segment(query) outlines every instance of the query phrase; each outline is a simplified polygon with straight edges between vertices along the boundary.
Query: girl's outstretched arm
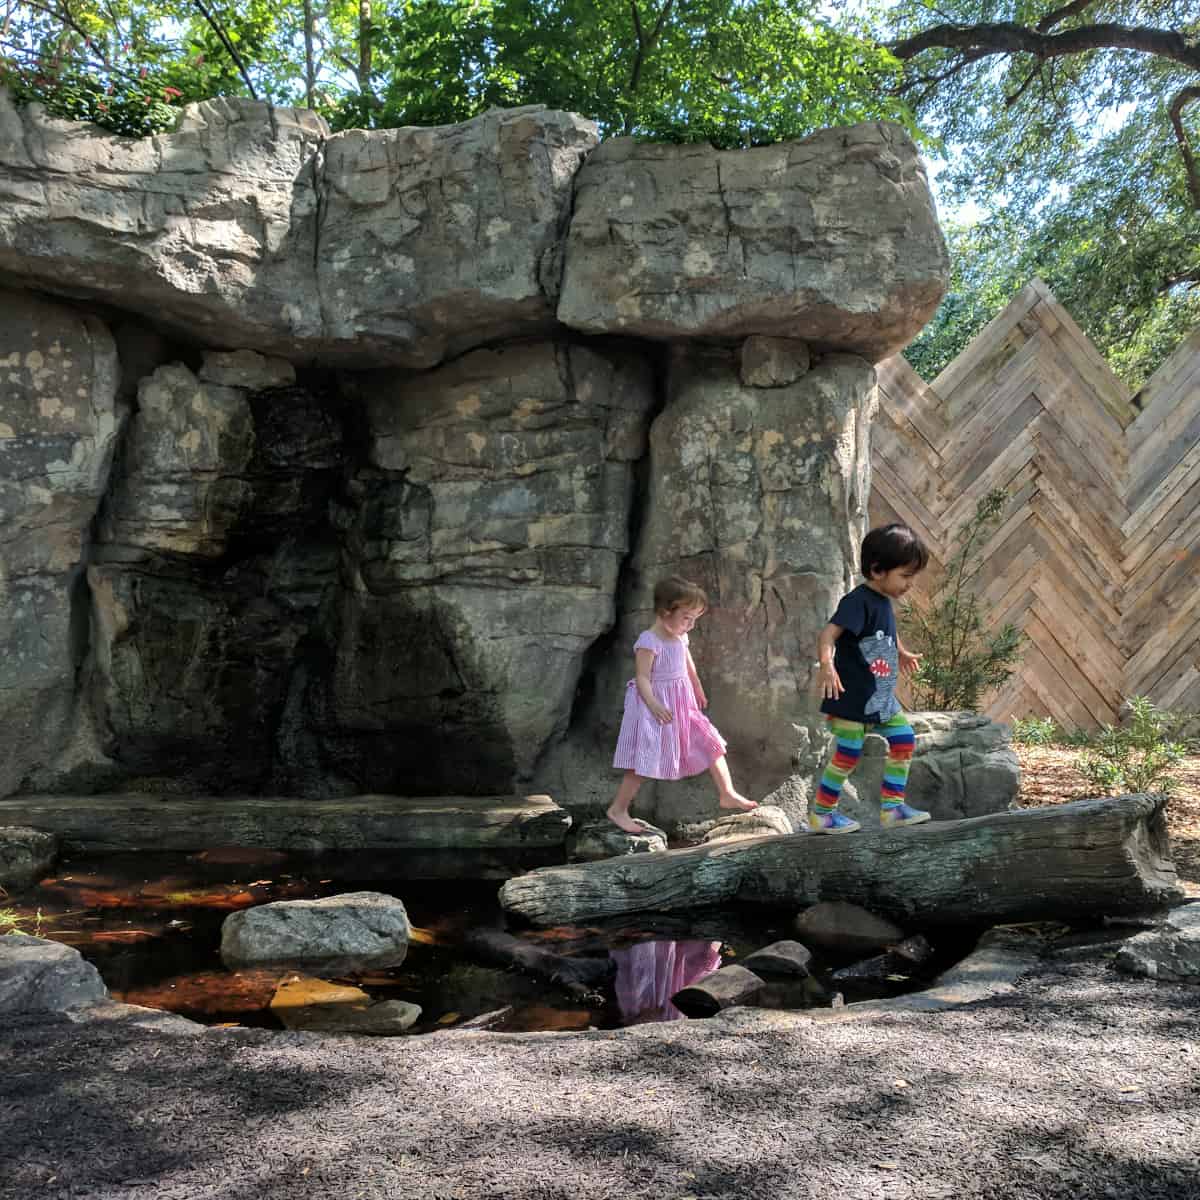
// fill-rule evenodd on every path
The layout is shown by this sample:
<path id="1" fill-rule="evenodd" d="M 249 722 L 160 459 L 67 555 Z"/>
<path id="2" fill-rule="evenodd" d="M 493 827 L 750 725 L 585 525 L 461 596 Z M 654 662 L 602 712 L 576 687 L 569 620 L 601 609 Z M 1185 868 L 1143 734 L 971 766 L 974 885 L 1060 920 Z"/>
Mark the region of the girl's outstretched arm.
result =
<path id="1" fill-rule="evenodd" d="M 689 648 L 686 652 L 688 673 L 698 705 L 702 709 L 707 708 L 707 697 L 700 681 L 696 667 Z"/>
<path id="2" fill-rule="evenodd" d="M 635 652 L 636 671 L 635 676 L 635 685 L 639 695 L 659 724 L 669 724 L 673 719 L 673 714 L 657 700 L 651 687 L 650 678 L 655 656 L 652 650 L 638 648 Z"/>
<path id="3" fill-rule="evenodd" d="M 819 635 L 818 644 L 818 655 L 819 675 L 823 698 L 828 699 L 838 699 L 845 689 L 834 665 L 834 644 L 843 631 L 842 627 L 831 623 L 826 625 Z"/>

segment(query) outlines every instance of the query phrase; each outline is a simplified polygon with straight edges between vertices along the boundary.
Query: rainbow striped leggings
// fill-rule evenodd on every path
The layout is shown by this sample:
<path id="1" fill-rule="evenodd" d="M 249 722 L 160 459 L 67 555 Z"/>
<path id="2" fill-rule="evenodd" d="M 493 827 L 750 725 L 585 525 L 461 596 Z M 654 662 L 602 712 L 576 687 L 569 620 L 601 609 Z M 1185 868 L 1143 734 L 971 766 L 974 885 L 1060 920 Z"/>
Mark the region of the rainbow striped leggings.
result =
<path id="1" fill-rule="evenodd" d="M 862 723 L 831 716 L 827 718 L 836 741 L 834 753 L 822 776 L 814 806 L 817 812 L 831 812 L 839 803 L 843 784 L 859 763 L 868 726 Z M 888 751 L 881 791 L 881 807 L 893 808 L 904 802 L 907 781 L 915 740 L 913 731 L 905 713 L 899 712 L 885 721 L 871 726 L 872 731 L 882 734 L 888 742 Z"/>

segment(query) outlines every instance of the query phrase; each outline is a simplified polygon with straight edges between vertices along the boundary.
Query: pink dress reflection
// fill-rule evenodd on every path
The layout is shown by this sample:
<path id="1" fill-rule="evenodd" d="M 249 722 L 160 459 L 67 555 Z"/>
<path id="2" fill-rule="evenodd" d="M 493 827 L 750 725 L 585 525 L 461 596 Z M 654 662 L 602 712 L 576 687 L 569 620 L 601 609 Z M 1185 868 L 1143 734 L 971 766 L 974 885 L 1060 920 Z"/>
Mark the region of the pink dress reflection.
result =
<path id="1" fill-rule="evenodd" d="M 721 962 L 719 941 L 649 941 L 609 952 L 617 964 L 615 991 L 623 1022 L 627 1024 L 680 1019 L 685 1015 L 669 1001 L 675 993 L 718 968 Z"/>

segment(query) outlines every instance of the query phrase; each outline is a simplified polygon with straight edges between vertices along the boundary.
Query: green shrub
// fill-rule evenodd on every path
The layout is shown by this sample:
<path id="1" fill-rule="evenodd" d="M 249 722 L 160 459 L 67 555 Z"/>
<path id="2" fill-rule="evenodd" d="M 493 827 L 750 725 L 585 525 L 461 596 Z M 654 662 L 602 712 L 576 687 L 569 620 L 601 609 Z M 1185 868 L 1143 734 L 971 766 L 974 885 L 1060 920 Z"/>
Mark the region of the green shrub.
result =
<path id="1" fill-rule="evenodd" d="M 1014 719 L 1011 724 L 1011 741 L 1017 744 L 1037 746 L 1048 746 L 1060 743 L 1064 740 L 1064 732 L 1052 718 L 1027 717 Z"/>
<path id="2" fill-rule="evenodd" d="M 911 601 L 904 606 L 903 616 L 912 634 L 911 639 L 923 657 L 919 667 L 909 680 L 909 692 L 915 709 L 943 711 L 978 711 L 984 697 L 1004 684 L 1016 668 L 1025 637 L 1011 622 L 991 633 L 986 630 L 977 598 L 967 583 L 975 567 L 975 557 L 1000 523 L 1008 500 L 1006 491 L 996 488 L 978 502 L 975 513 L 958 535 L 959 546 L 947 565 L 946 580 L 930 601 Z"/>
<path id="3" fill-rule="evenodd" d="M 1150 792 L 1170 794 L 1176 786 L 1175 769 L 1187 752 L 1187 744 L 1174 738 L 1189 718 L 1187 714 L 1177 714 L 1160 710 L 1147 697 L 1135 696 L 1129 702 L 1129 713 L 1126 723 L 1115 727 L 1107 725 L 1088 738 L 1088 749 L 1076 760 L 1080 771 L 1100 794 L 1110 794 Z"/>

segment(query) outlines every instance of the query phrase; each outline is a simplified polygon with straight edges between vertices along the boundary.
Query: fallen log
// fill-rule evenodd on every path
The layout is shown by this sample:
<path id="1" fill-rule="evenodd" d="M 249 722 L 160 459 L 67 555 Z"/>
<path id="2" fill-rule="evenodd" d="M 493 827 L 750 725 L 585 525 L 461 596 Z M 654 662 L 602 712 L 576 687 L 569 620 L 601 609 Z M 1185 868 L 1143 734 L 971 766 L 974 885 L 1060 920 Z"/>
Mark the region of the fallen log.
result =
<path id="1" fill-rule="evenodd" d="M 505 882 L 499 896 L 506 911 L 536 925 L 572 924 L 631 913 L 668 912 L 739 902 L 798 908 L 826 900 L 848 900 L 897 920 L 947 925 L 1096 917 L 1147 912 L 1177 902 L 1182 896 L 1169 852 L 1162 796 L 1136 795 L 1095 799 L 899 829 L 859 832 L 835 837 L 806 834 L 776 836 L 536 870 Z"/>

